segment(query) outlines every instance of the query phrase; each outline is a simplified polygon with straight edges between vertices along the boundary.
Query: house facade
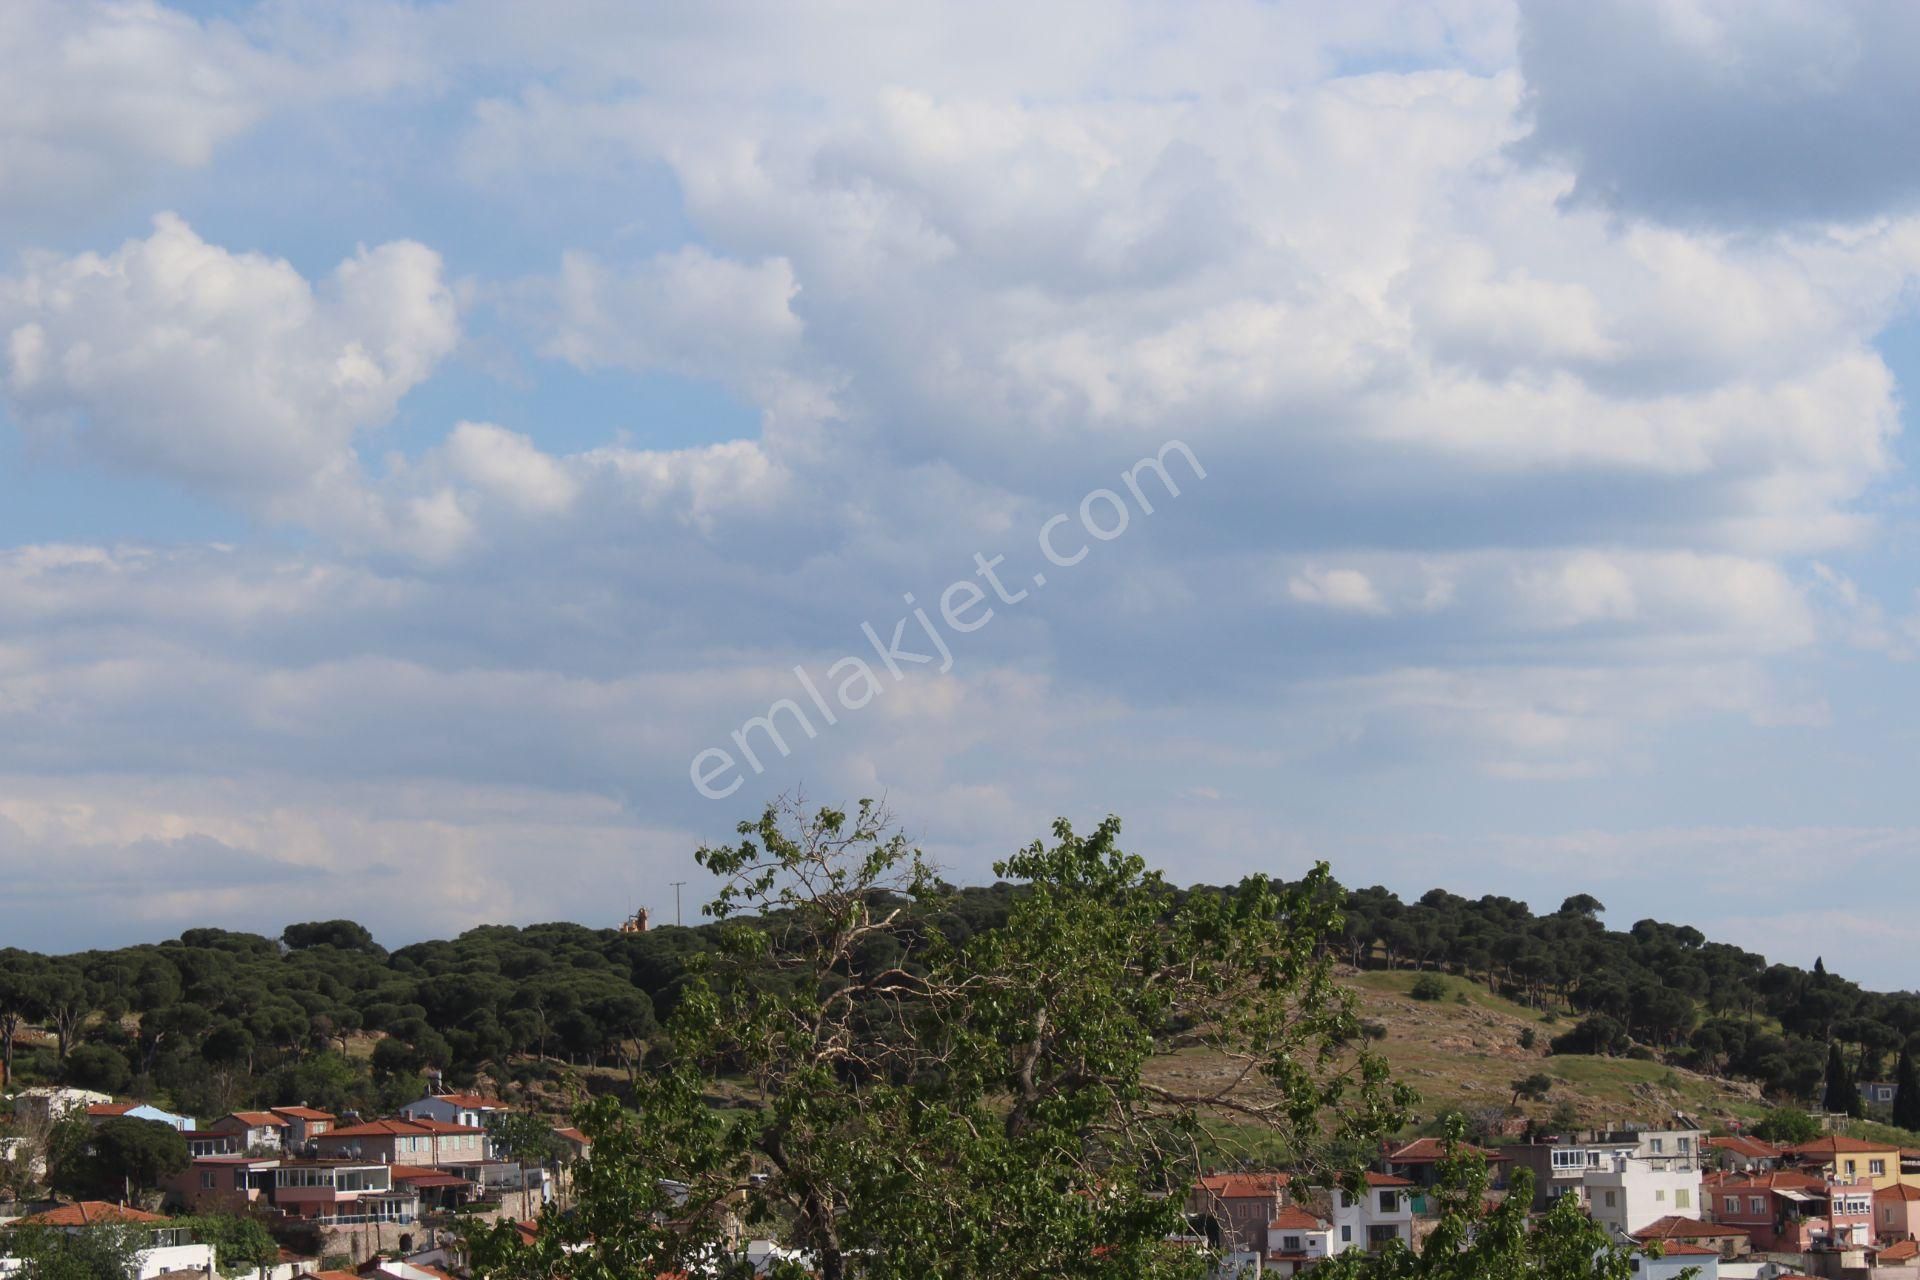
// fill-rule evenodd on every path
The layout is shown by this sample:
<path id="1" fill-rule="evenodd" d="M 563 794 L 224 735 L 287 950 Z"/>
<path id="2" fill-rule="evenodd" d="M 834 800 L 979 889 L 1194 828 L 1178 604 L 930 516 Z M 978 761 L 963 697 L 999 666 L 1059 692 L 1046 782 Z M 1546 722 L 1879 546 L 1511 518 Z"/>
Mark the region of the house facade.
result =
<path id="1" fill-rule="evenodd" d="M 1873 1243 L 1874 1186 L 1866 1177 L 1848 1183 L 1830 1180 L 1816 1173 L 1790 1170 L 1753 1175 L 1725 1175 L 1708 1183 L 1703 1194 L 1714 1222 L 1747 1228 L 1756 1252 L 1805 1252 L 1817 1248 L 1860 1248 Z"/>
<path id="2" fill-rule="evenodd" d="M 1920 1202 L 1920 1187 L 1903 1182 L 1895 1186 L 1876 1190 L 1874 1196 L 1875 1235 L 1883 1244 L 1916 1239 L 1916 1233 L 1920 1231 Z"/>
<path id="3" fill-rule="evenodd" d="M 1220 1173 L 1201 1176 L 1189 1194 L 1186 1209 L 1189 1220 L 1205 1235 L 1212 1247 L 1230 1252 L 1266 1253 L 1268 1225 L 1280 1216 L 1286 1205 L 1291 1176 L 1284 1173 Z"/>
<path id="4" fill-rule="evenodd" d="M 1816 1140 L 1786 1148 L 1785 1160 L 1795 1167 L 1809 1171 L 1817 1171 L 1835 1182 L 1849 1183 L 1862 1178 L 1868 1179 L 1876 1191 L 1900 1184 L 1902 1168 L 1901 1153 L 1898 1145 L 1834 1135 L 1829 1135 Z"/>
<path id="5" fill-rule="evenodd" d="M 303 1152 L 310 1151 L 314 1139 L 336 1127 L 337 1119 L 332 1113 L 302 1105 L 269 1108 L 270 1113 L 286 1123 L 284 1144 L 288 1150 Z"/>
<path id="6" fill-rule="evenodd" d="M 1282 1209 L 1274 1220 L 1267 1224 L 1267 1249 L 1260 1257 L 1261 1273 L 1287 1277 L 1298 1275 L 1333 1254 L 1334 1228 L 1331 1224 L 1300 1208 Z"/>
<path id="7" fill-rule="evenodd" d="M 1387 1247 L 1394 1239 L 1411 1248 L 1413 1241 L 1412 1183 L 1408 1179 L 1369 1171 L 1365 1176 L 1365 1188 L 1356 1190 L 1336 1189 L 1333 1193 L 1331 1252 L 1336 1255 L 1357 1247 L 1373 1251 Z"/>
<path id="8" fill-rule="evenodd" d="M 478 1128 L 429 1120 L 383 1119 L 357 1125 L 332 1129 L 315 1137 L 312 1146 L 317 1157 L 325 1159 L 359 1159 L 392 1164 L 437 1167 L 453 1164 L 476 1164 L 487 1159 L 486 1134 Z"/>
<path id="9" fill-rule="evenodd" d="M 407 1119 L 429 1119 L 444 1123 L 484 1129 L 490 1117 L 510 1109 L 503 1100 L 470 1093 L 440 1093 L 427 1096 L 400 1108 L 400 1114 Z"/>
<path id="10" fill-rule="evenodd" d="M 239 1152 L 243 1154 L 261 1151 L 277 1151 L 285 1148 L 285 1138 L 289 1125 L 287 1121 L 270 1111 L 245 1111 L 230 1113 L 208 1123 L 204 1132 L 214 1135 L 230 1135 L 237 1144 Z"/>
<path id="11" fill-rule="evenodd" d="M 1587 1169 L 1582 1182 L 1588 1213 L 1619 1237 L 1630 1236 L 1662 1218 L 1697 1213 L 1702 1189 L 1702 1175 L 1696 1161 L 1666 1160 L 1637 1156 L 1616 1156 L 1605 1166 Z"/>
<path id="12" fill-rule="evenodd" d="M 236 1154 L 196 1156 L 184 1170 L 165 1179 L 162 1184 L 167 1203 L 195 1213 L 239 1212 L 266 1202 L 271 1170 L 279 1164 L 278 1157 L 252 1157 Z"/>

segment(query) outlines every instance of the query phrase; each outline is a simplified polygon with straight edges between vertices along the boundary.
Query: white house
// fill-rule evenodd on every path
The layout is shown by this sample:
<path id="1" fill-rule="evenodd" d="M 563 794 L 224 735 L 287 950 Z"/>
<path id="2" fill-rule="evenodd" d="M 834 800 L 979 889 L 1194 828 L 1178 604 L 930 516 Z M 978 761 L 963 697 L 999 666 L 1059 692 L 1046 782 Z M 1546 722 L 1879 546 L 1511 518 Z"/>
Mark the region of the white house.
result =
<path id="1" fill-rule="evenodd" d="M 452 1124 L 484 1129 L 490 1116 L 510 1109 L 504 1101 L 470 1093 L 445 1093 L 430 1095 L 401 1107 L 401 1114 L 409 1119 L 430 1119 Z"/>
<path id="2" fill-rule="evenodd" d="M 1586 1205 L 1592 1217 L 1623 1239 L 1667 1216 L 1692 1217 L 1701 1209 L 1702 1176 L 1697 1161 L 1666 1160 L 1636 1156 L 1614 1156 L 1607 1164 L 1586 1170 L 1584 1184 Z"/>
<path id="3" fill-rule="evenodd" d="M 1334 1253 L 1335 1226 L 1298 1207 L 1290 1207 L 1280 1211 L 1268 1225 L 1266 1253 L 1261 1257 L 1259 1274 L 1287 1277 L 1298 1275 Z"/>
<path id="4" fill-rule="evenodd" d="M 19 1090 L 13 1097 L 16 1118 L 21 1121 L 43 1123 L 57 1119 L 74 1110 L 82 1110 L 95 1105 L 112 1104 L 114 1100 L 111 1094 L 64 1086 L 36 1086 Z"/>
<path id="5" fill-rule="evenodd" d="M 1718 1251 L 1681 1241 L 1664 1241 L 1662 1245 L 1662 1255 L 1656 1258 L 1644 1253 L 1636 1254 L 1628 1260 L 1634 1276 L 1643 1280 L 1675 1280 L 1691 1270 L 1696 1280 L 1719 1280 L 1721 1260 Z"/>
<path id="6" fill-rule="evenodd" d="M 1338 1188 L 1333 1194 L 1331 1254 L 1336 1255 L 1356 1247 L 1377 1251 L 1396 1239 L 1410 1248 L 1413 1243 L 1411 1181 L 1400 1177 L 1368 1172 L 1364 1193 L 1357 1194 Z"/>

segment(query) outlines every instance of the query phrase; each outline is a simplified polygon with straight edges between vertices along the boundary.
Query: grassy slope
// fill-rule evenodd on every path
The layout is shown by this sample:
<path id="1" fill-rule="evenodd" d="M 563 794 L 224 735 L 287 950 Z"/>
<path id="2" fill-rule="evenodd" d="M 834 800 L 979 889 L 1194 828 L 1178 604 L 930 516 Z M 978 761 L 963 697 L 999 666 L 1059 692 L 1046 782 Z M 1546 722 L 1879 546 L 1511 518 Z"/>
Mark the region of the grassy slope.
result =
<path id="1" fill-rule="evenodd" d="M 1427 1119 L 1444 1109 L 1506 1106 L 1512 1098 L 1511 1080 L 1538 1072 L 1553 1078 L 1556 1086 L 1545 1100 L 1520 1104 L 1525 1114 L 1545 1117 L 1563 1102 L 1572 1104 L 1584 1122 L 1655 1121 L 1681 1110 L 1712 1126 L 1756 1118 L 1766 1110 L 1753 1086 L 1720 1081 L 1655 1062 L 1581 1055 L 1548 1055 L 1546 1043 L 1571 1025 L 1566 1018 L 1546 1023 L 1540 1013 L 1488 992 L 1484 986 L 1455 977 L 1441 977 L 1450 992 L 1445 1001 L 1419 1002 L 1408 995 L 1418 973 L 1365 972 L 1347 979 L 1361 998 L 1363 1018 L 1385 1026 L 1388 1034 L 1378 1045 L 1401 1078 L 1422 1092 L 1421 1116 Z M 1521 1033 L 1530 1027 L 1536 1035 L 1532 1050 L 1520 1048 Z"/>

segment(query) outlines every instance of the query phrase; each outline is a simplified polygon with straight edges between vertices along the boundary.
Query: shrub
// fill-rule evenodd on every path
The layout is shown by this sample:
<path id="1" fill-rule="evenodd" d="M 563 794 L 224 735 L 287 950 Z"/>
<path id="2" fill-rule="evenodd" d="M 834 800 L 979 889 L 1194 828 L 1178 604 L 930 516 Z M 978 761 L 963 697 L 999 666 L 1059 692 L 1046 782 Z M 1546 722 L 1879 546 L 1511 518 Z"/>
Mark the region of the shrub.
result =
<path id="1" fill-rule="evenodd" d="M 1444 999 L 1448 993 L 1447 983 L 1435 975 L 1427 974 L 1417 978 L 1410 988 L 1410 994 L 1414 999 L 1424 1001 L 1436 1001 Z"/>

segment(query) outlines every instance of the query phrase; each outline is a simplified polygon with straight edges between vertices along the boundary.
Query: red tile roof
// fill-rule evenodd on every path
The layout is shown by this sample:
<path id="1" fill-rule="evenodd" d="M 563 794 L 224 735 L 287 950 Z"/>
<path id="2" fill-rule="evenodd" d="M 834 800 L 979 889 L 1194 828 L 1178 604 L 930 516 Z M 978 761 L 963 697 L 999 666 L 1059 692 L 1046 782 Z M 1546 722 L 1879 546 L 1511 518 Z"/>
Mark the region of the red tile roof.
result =
<path id="1" fill-rule="evenodd" d="M 1887 1188 L 1876 1190 L 1874 1194 L 1876 1200 L 1911 1202 L 1920 1200 L 1920 1188 L 1903 1183 Z"/>
<path id="2" fill-rule="evenodd" d="M 1640 1241 L 1710 1238 L 1729 1236 L 1745 1236 L 1750 1233 L 1746 1227 L 1727 1224 L 1718 1224 L 1681 1216 L 1669 1215 L 1659 1219 L 1633 1234 Z"/>
<path id="3" fill-rule="evenodd" d="M 164 1223 L 170 1220 L 163 1216 L 124 1206 L 102 1201 L 81 1201 L 25 1217 L 21 1221 L 49 1227 L 82 1226 L 108 1222 L 131 1223 Z"/>
<path id="4" fill-rule="evenodd" d="M 229 1120 L 237 1120 L 249 1128 L 277 1127 L 282 1128 L 289 1127 L 287 1121 L 269 1111 L 243 1111 L 231 1113 L 212 1122 L 209 1127 L 220 1125 Z"/>
<path id="5" fill-rule="evenodd" d="M 1298 1208 L 1282 1209 L 1269 1225 L 1269 1230 L 1323 1231 L 1329 1229 L 1328 1224 L 1311 1214 Z"/>
<path id="6" fill-rule="evenodd" d="M 91 1116 L 123 1116 L 141 1104 L 133 1102 L 118 1102 L 103 1104 L 91 1104 L 86 1109 L 86 1113 Z"/>
<path id="7" fill-rule="evenodd" d="M 1285 1190 L 1292 1182 L 1288 1173 L 1227 1173 L 1202 1176 L 1197 1185 L 1222 1199 L 1243 1198 L 1267 1198 Z"/>
<path id="8" fill-rule="evenodd" d="M 1731 1135 L 1722 1137 L 1709 1137 L 1706 1141 L 1706 1146 L 1711 1149 L 1727 1151 L 1750 1158 L 1778 1159 L 1785 1152 L 1783 1147 L 1746 1135 Z"/>
<path id="9" fill-rule="evenodd" d="M 1415 1164 L 1434 1163 L 1445 1157 L 1444 1141 L 1434 1138 L 1420 1138 L 1386 1154 L 1385 1161 L 1392 1164 Z M 1462 1143 L 1459 1150 L 1478 1154 L 1490 1162 L 1507 1161 L 1511 1157 L 1494 1150 Z"/>
<path id="10" fill-rule="evenodd" d="M 450 1135 L 485 1133 L 483 1129 L 422 1118 L 417 1120 L 385 1118 L 356 1125 L 333 1129 L 319 1136 L 324 1139 L 347 1137 Z"/>
<path id="11" fill-rule="evenodd" d="M 1405 1187 L 1414 1185 L 1408 1179 L 1369 1171 L 1364 1174 L 1367 1185 L 1371 1187 Z"/>
<path id="12" fill-rule="evenodd" d="M 1876 1257 L 1876 1262 L 1902 1262 L 1920 1256 L 1920 1245 L 1911 1240 L 1907 1240 L 1888 1245 L 1880 1250 Z"/>
<path id="13" fill-rule="evenodd" d="M 302 1106 L 282 1106 L 269 1109 L 276 1115 L 306 1120 L 332 1120 L 338 1118 L 333 1114 L 318 1109 Z"/>

